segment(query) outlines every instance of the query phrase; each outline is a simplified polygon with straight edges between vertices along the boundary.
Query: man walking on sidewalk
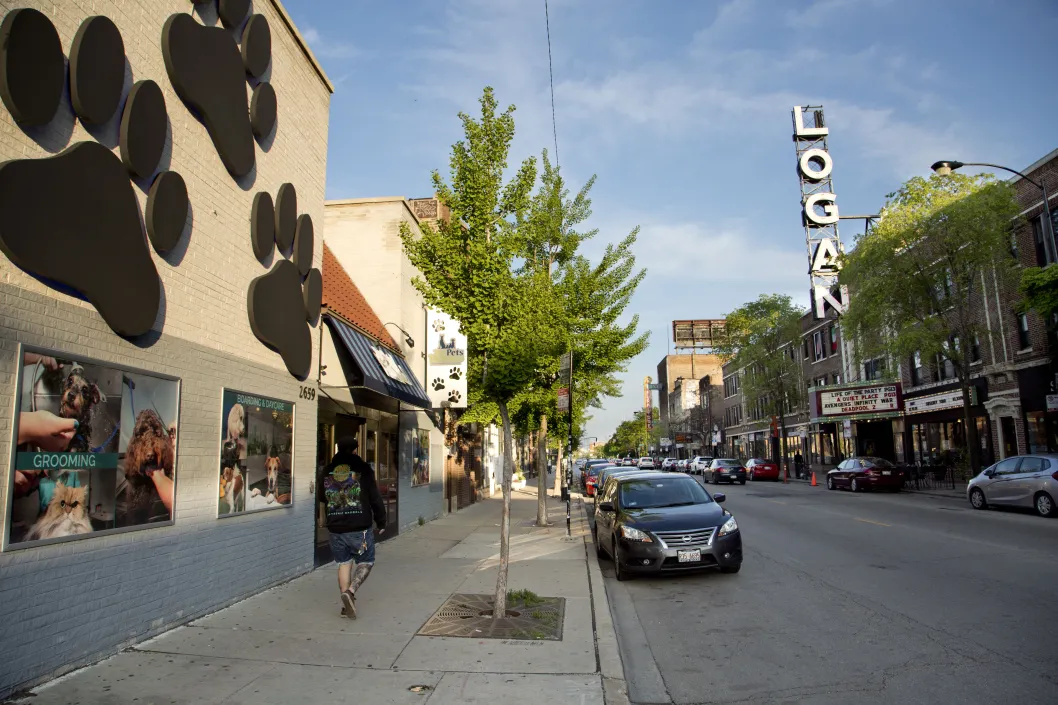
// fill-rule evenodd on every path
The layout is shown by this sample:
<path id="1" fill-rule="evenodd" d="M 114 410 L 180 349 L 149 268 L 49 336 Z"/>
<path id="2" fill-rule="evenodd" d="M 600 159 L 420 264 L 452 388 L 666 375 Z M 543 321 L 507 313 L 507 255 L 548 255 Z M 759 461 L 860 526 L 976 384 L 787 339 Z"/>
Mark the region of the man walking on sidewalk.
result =
<path id="1" fill-rule="evenodd" d="M 382 534 L 386 525 L 386 511 L 373 470 L 356 452 L 358 442 L 353 436 L 341 438 L 337 443 L 338 451 L 330 463 L 322 469 L 316 484 L 317 502 L 324 504 L 332 554 L 338 566 L 338 579 L 344 616 L 356 619 L 355 592 L 368 576 L 373 566 L 375 555 L 375 545 L 372 523 Z"/>

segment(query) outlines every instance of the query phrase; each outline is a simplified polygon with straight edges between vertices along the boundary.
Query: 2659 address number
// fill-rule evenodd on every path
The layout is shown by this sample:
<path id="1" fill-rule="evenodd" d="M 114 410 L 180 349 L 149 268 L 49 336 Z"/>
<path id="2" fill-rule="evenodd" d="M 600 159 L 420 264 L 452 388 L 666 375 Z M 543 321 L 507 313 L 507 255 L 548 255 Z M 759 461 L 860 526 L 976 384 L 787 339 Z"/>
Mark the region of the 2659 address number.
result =
<path id="1" fill-rule="evenodd" d="M 300 398 L 308 400 L 315 400 L 316 396 L 316 390 L 314 387 L 302 386 L 300 389 Z"/>

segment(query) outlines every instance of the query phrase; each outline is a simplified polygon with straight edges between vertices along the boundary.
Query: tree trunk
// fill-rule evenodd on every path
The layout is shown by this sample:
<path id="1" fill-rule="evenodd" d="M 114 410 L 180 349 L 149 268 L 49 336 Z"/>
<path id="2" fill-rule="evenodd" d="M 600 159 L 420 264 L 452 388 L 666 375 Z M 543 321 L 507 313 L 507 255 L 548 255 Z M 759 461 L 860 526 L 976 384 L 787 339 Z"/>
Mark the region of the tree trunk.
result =
<path id="1" fill-rule="evenodd" d="M 510 523 L 513 447 L 511 432 L 511 426 L 506 402 L 501 400 L 498 405 L 502 421 L 504 458 L 502 477 L 503 508 L 501 521 L 500 544 L 500 560 L 494 599 L 494 609 L 493 620 L 506 617 L 506 598 L 509 562 Z"/>
<path id="2" fill-rule="evenodd" d="M 553 491 L 556 496 L 561 496 L 561 489 L 564 482 L 565 474 L 563 466 L 563 444 L 560 439 L 557 450 L 556 469 Z"/>
<path id="3" fill-rule="evenodd" d="M 780 413 L 779 419 L 780 441 L 780 446 L 782 457 L 782 466 L 787 474 L 789 473 L 788 454 L 788 449 L 785 441 L 787 436 L 785 418 L 785 413 Z"/>
<path id="4" fill-rule="evenodd" d="M 547 415 L 541 415 L 540 428 L 537 434 L 537 456 L 538 480 L 537 484 L 538 494 L 538 508 L 537 526 L 548 526 L 547 493 Z"/>
<path id="5" fill-rule="evenodd" d="M 964 377 L 960 382 L 962 391 L 963 399 L 964 422 L 966 429 L 966 434 L 971 474 L 972 478 L 980 472 L 979 440 L 975 421 L 972 415 L 971 406 L 971 392 L 969 379 Z"/>

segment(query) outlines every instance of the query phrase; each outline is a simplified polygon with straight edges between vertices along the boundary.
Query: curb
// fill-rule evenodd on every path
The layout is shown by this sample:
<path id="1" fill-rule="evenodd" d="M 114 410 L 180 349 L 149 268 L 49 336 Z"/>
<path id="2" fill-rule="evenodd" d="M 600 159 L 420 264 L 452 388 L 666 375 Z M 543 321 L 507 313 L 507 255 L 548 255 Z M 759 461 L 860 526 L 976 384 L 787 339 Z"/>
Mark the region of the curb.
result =
<path id="1" fill-rule="evenodd" d="M 594 554 L 594 542 L 589 535 L 584 537 L 584 541 L 595 623 L 597 652 L 602 679 L 605 703 L 609 705 L 627 705 L 629 702 L 627 685 L 619 650 L 616 632 L 601 570 Z M 583 517 L 583 499 L 578 507 Z"/>

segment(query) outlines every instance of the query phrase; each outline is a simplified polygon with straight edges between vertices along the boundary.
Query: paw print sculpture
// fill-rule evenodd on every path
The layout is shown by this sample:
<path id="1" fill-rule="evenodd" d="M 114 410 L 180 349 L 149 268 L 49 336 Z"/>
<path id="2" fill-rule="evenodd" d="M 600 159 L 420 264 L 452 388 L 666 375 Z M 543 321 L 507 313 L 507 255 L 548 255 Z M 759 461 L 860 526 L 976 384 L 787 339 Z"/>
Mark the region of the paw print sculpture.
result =
<path id="1" fill-rule="evenodd" d="M 260 341 L 280 354 L 290 374 L 300 379 L 306 379 L 311 367 L 311 344 L 310 324 L 315 325 L 318 320 L 322 303 L 322 277 L 320 271 L 312 266 L 314 247 L 314 232 L 310 215 L 297 216 L 297 196 L 292 184 L 282 184 L 274 202 L 268 193 L 260 192 L 255 195 L 251 216 L 251 238 L 255 256 L 261 261 L 266 261 L 277 247 L 280 256 L 269 272 L 253 279 L 249 286 L 247 304 L 251 330 Z"/>
<path id="2" fill-rule="evenodd" d="M 178 13 L 169 17 L 162 29 L 162 51 L 167 73 L 177 94 L 199 114 L 224 165 L 232 176 L 240 178 L 250 173 L 256 162 L 254 139 L 265 140 L 275 127 L 277 115 L 277 98 L 273 86 L 262 79 L 271 61 L 271 34 L 267 19 L 259 14 L 252 15 L 242 28 L 239 47 L 232 33 L 242 25 L 249 11 L 250 0 L 219 0 L 218 11 L 223 27 L 201 25 L 191 14 Z M 256 82 L 247 106 L 246 83 L 248 77 Z M 195 0 L 199 5 L 213 0 Z"/>
<path id="3" fill-rule="evenodd" d="M 86 125 L 102 126 L 119 119 L 119 156 L 94 141 L 79 142 L 50 158 L 13 160 L 0 165 L 0 249 L 18 267 L 52 287 L 88 300 L 116 334 L 133 338 L 149 331 L 157 318 L 161 300 L 161 282 L 148 246 L 148 239 L 160 255 L 174 247 L 184 231 L 189 209 L 187 190 L 181 175 L 166 170 L 155 177 L 167 142 L 167 112 L 162 90 L 150 79 L 136 82 L 122 105 L 125 70 L 125 52 L 122 36 L 113 22 L 104 16 L 87 17 L 73 38 L 69 60 L 70 100 L 74 114 Z M 57 30 L 47 16 L 34 9 L 23 8 L 9 11 L 0 25 L 0 99 L 21 127 L 46 127 L 56 118 L 67 78 L 63 50 Z M 143 218 L 130 176 L 150 185 Z"/>
<path id="4" fill-rule="evenodd" d="M 435 391 L 439 391 L 443 390 L 446 384 L 445 380 L 440 377 L 436 377 L 432 383 L 432 387 Z"/>

